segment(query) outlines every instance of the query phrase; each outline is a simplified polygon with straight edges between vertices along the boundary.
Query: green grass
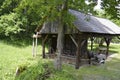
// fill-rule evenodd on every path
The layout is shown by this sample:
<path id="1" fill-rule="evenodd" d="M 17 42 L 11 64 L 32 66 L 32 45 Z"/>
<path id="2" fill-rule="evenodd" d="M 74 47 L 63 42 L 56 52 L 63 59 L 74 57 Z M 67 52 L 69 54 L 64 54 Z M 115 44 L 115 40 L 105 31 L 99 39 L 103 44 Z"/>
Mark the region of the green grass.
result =
<path id="1" fill-rule="evenodd" d="M 32 54 L 32 47 L 33 46 L 29 45 L 25 47 L 16 47 L 15 45 L 11 45 L 7 43 L 5 43 L 2 41 L 0 41 L 0 80 L 14 80 L 16 68 L 21 65 L 29 65 L 27 66 L 33 65 L 37 63 L 37 58 L 33 58 L 31 54 Z M 39 45 L 39 50 L 41 49 Z"/>
<path id="2" fill-rule="evenodd" d="M 117 53 L 118 55 L 118 56 L 114 58 L 110 61 L 106 62 L 106 64 L 98 66 L 88 66 L 80 67 L 80 69 L 78 70 L 74 69 L 74 66 L 69 65 L 65 64 L 63 64 L 62 69 L 62 71 L 58 71 L 54 70 L 54 68 L 52 60 L 48 59 L 42 59 L 41 56 L 41 47 L 39 44 L 38 48 L 38 52 L 37 57 L 33 58 L 32 55 L 32 43 L 30 42 L 26 45 L 27 44 L 21 41 L 19 45 L 18 45 L 15 43 L 5 41 L 1 40 L 3 41 L 0 41 L 0 80 L 119 80 L 120 78 L 120 44 L 111 44 L 110 49 L 111 53 Z M 20 66 L 27 66 L 27 69 L 18 76 L 16 78 L 15 74 L 16 68 Z M 47 75 L 47 76 L 45 75 L 46 73 Z"/>

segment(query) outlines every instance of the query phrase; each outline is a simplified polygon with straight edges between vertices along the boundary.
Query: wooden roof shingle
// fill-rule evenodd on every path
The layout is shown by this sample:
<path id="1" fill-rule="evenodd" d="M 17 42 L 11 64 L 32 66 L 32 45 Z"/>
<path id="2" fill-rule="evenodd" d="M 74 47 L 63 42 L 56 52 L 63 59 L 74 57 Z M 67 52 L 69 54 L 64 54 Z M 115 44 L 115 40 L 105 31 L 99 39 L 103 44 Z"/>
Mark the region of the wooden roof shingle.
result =
<path id="1" fill-rule="evenodd" d="M 82 32 L 98 33 L 101 34 L 120 34 L 120 27 L 119 27 L 115 24 L 109 20 L 103 18 L 99 18 L 94 16 L 88 15 L 86 15 L 80 12 L 73 10 L 69 10 L 70 13 L 74 15 L 77 19 L 75 20 L 74 24 L 79 31 Z"/>
<path id="2" fill-rule="evenodd" d="M 83 32 L 90 33 L 105 34 L 116 35 L 120 35 L 120 27 L 119 27 L 115 24 L 109 20 L 103 18 L 99 18 L 91 15 L 87 15 L 83 13 L 73 10 L 69 9 L 69 12 L 76 17 L 76 20 L 73 22 L 75 26 L 80 32 L 85 33 Z M 57 25 L 58 27 L 57 21 L 55 22 L 49 22 L 45 23 L 40 31 L 41 34 L 48 33 L 57 34 Z M 76 33 L 79 32 L 75 29 L 71 29 L 68 27 L 66 27 L 66 33 Z"/>

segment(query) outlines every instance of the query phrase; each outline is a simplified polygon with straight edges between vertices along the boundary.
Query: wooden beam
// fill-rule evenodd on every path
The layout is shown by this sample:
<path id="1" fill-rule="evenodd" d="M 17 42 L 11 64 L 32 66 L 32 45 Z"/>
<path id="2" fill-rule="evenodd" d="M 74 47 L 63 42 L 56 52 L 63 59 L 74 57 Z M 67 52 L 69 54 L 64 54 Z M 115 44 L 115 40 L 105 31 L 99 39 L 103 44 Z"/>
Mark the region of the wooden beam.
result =
<path id="1" fill-rule="evenodd" d="M 112 39 L 113 38 L 105 38 L 105 43 L 106 41 L 107 47 L 106 56 L 108 56 L 109 50 L 109 46 Z"/>
<path id="2" fill-rule="evenodd" d="M 81 50 L 80 48 L 81 52 L 80 50 L 81 54 L 80 52 L 81 56 L 84 56 L 84 58 L 87 57 L 85 53 L 87 52 L 87 37 L 86 39 L 82 39 L 81 42 Z"/>
<path id="3" fill-rule="evenodd" d="M 91 52 L 93 49 L 93 44 L 94 38 L 93 37 L 89 39 L 91 39 Z"/>
<path id="4" fill-rule="evenodd" d="M 72 35 L 69 35 L 73 42 L 76 46 L 77 48 L 78 46 L 78 45 L 76 41 L 75 40 Z"/>
<path id="5" fill-rule="evenodd" d="M 37 34 L 39 33 L 37 31 L 37 33 L 33 35 L 33 46 L 32 53 L 33 57 L 36 56 L 37 52 L 37 50 L 38 38 L 42 36 Z M 36 40 L 37 41 L 34 40 L 35 38 Z"/>
<path id="6" fill-rule="evenodd" d="M 47 39 L 48 35 L 46 35 L 45 38 L 43 36 L 42 41 L 42 55 L 44 59 L 45 57 L 45 42 Z"/>
<path id="7" fill-rule="evenodd" d="M 80 63 L 81 59 L 80 61 L 81 54 L 81 50 L 80 52 L 81 48 L 81 43 L 82 41 L 81 36 L 77 39 L 80 39 L 78 41 L 78 45 L 76 53 L 76 61 L 75 68 L 78 69 L 79 69 Z"/>

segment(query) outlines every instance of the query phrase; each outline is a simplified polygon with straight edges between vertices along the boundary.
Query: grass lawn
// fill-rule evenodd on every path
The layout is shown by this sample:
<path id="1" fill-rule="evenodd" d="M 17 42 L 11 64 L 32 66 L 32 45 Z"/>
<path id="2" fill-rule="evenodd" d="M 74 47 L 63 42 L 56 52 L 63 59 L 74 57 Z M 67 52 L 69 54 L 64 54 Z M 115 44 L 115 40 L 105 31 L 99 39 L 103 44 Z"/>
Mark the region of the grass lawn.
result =
<path id="1" fill-rule="evenodd" d="M 32 54 L 32 46 L 30 45 L 21 47 L 20 45 L 19 47 L 16 45 L 12 45 L 8 43 L 10 42 L 6 42 L 0 41 L 0 80 L 14 80 L 16 68 L 19 66 L 23 65 L 27 65 L 30 66 L 36 64 L 38 60 L 36 59 L 38 58 L 33 58 L 31 54 Z M 39 45 L 39 50 L 41 49 Z"/>
<path id="2" fill-rule="evenodd" d="M 63 67 L 62 71 L 58 71 L 54 70 L 53 65 L 50 59 L 42 59 L 40 55 L 41 51 L 41 46 L 38 46 L 38 53 L 36 58 L 33 58 L 32 55 L 32 45 L 30 45 L 30 43 L 27 45 L 22 44 L 21 46 L 19 45 L 20 46 L 13 44 L 9 44 L 9 42 L 0 41 L 0 80 L 120 80 L 120 44 L 111 44 L 110 49 L 111 52 L 113 53 L 117 53 L 118 55 L 110 60 L 111 61 L 107 61 L 106 64 L 98 66 L 90 66 L 80 67 L 80 69 L 78 70 L 74 69 L 74 66 L 64 64 Z M 16 68 L 20 66 L 27 66 L 27 69 L 19 75 L 20 76 L 15 77 Z M 43 74 L 47 74 L 49 76 L 47 76 Z M 46 66 L 47 68 L 47 69 L 45 68 Z M 45 77 L 47 78 L 44 78 Z"/>

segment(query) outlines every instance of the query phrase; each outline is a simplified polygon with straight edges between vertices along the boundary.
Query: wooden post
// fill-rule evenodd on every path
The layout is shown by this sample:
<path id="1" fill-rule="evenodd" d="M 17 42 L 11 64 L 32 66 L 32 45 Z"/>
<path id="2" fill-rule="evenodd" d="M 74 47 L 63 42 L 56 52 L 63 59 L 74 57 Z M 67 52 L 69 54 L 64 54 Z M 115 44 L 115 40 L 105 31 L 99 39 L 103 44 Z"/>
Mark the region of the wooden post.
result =
<path id="1" fill-rule="evenodd" d="M 42 55 L 44 59 L 45 57 L 45 45 L 44 38 L 42 38 Z"/>
<path id="2" fill-rule="evenodd" d="M 45 38 L 43 36 L 42 41 L 42 55 L 44 59 L 45 57 L 45 43 L 47 39 L 48 35 L 46 35 Z"/>
<path id="3" fill-rule="evenodd" d="M 37 50 L 38 38 L 42 36 L 39 35 L 39 32 L 36 33 L 38 34 L 34 34 L 33 37 L 33 44 L 32 53 L 33 57 L 36 56 L 37 52 Z"/>
<path id="4" fill-rule="evenodd" d="M 36 40 L 35 51 L 35 57 L 37 53 L 37 41 L 38 43 L 37 38 L 36 36 Z"/>
<path id="5" fill-rule="evenodd" d="M 109 47 L 109 43 L 107 43 L 107 48 L 106 55 L 108 58 Z"/>
<path id="6" fill-rule="evenodd" d="M 112 38 L 105 38 L 105 43 L 106 41 L 107 47 L 106 56 L 108 57 L 109 50 L 110 40 L 111 42 Z"/>
<path id="7" fill-rule="evenodd" d="M 93 39 L 94 41 L 93 37 L 89 39 L 91 39 L 91 52 L 93 49 Z"/>
<path id="8" fill-rule="evenodd" d="M 35 53 L 35 48 L 34 37 L 33 40 L 33 45 L 32 54 L 33 58 Z"/>
<path id="9" fill-rule="evenodd" d="M 78 45 L 76 53 L 76 63 L 75 68 L 78 69 L 79 69 L 80 63 L 80 55 L 81 43 L 81 37 L 79 38 L 80 40 L 78 40 Z"/>
<path id="10" fill-rule="evenodd" d="M 87 51 L 87 38 L 83 39 L 82 38 L 81 45 L 81 55 L 82 57 L 87 58 L 87 53 L 86 55 Z"/>

